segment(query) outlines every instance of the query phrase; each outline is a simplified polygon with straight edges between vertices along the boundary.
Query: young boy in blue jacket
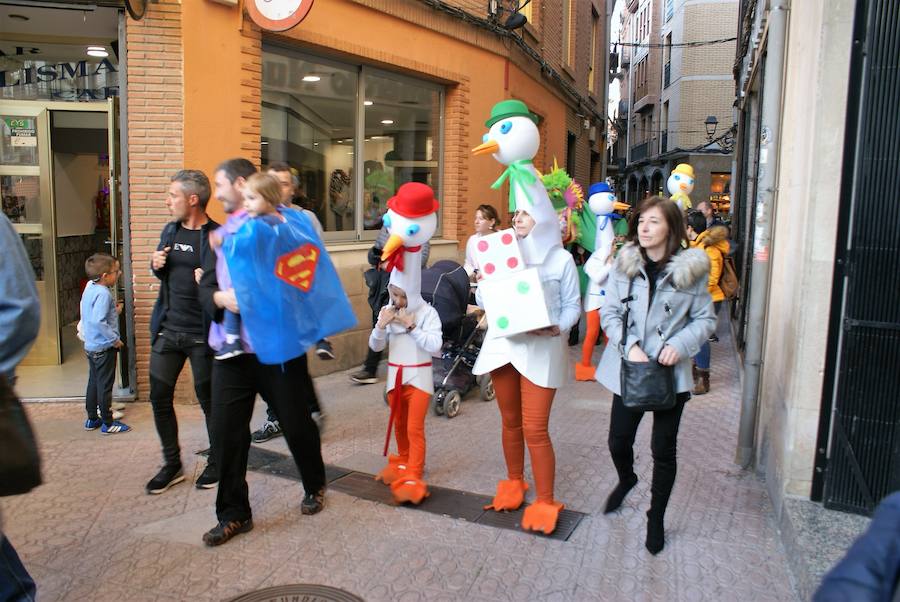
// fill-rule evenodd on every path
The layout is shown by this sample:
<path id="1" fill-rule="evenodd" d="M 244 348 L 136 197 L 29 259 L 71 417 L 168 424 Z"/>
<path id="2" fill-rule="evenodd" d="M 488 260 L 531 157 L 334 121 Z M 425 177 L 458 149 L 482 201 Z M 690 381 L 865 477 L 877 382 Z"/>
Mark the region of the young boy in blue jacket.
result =
<path id="1" fill-rule="evenodd" d="M 113 419 L 111 407 L 117 352 L 124 344 L 119 338 L 118 317 L 119 311 L 109 289 L 116 283 L 120 273 L 120 264 L 113 256 L 97 252 L 86 260 L 85 269 L 89 281 L 83 292 L 80 307 L 83 338 L 89 366 L 89 379 L 86 391 L 86 406 L 87 418 L 84 424 L 84 430 L 95 430 L 99 427 L 104 435 L 125 433 L 132 429 L 128 425 Z"/>

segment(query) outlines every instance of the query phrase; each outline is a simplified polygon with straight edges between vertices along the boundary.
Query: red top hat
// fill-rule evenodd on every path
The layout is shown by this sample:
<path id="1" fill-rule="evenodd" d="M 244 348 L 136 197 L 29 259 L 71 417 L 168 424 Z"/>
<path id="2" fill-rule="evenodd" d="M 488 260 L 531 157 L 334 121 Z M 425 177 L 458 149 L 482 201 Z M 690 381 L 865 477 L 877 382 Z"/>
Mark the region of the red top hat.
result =
<path id="1" fill-rule="evenodd" d="M 397 189 L 396 194 L 387 201 L 387 207 L 403 217 L 413 219 L 428 215 L 437 211 L 439 207 L 439 203 L 434 197 L 433 191 L 428 185 L 417 182 L 410 182 L 402 185 Z"/>

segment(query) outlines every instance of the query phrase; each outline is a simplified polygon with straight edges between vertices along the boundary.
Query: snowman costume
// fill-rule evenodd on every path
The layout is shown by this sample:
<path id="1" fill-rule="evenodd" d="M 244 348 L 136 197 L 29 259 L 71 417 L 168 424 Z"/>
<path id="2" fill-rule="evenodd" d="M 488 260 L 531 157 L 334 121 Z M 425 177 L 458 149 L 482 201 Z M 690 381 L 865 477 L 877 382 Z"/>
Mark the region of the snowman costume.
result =
<path id="1" fill-rule="evenodd" d="M 527 443 L 534 473 L 537 501 L 524 510 L 522 528 L 550 533 L 555 529 L 557 518 L 564 505 L 554 499 L 555 457 L 547 426 L 553 397 L 567 377 L 566 333 L 578 320 L 581 309 L 578 275 L 573 259 L 562 245 L 557 214 L 532 163 L 540 143 L 535 117 L 520 100 L 506 100 L 495 105 L 486 126 L 491 129 L 484 137 L 484 143 L 473 150 L 474 154 L 490 154 L 507 168 L 492 188 L 498 188 L 508 179 L 510 188 L 510 210 L 525 211 L 536 221 L 532 231 L 518 242 L 526 268 L 538 268 L 550 320 L 560 331 L 556 336 L 525 333 L 504 337 L 487 336 L 472 371 L 477 375 L 491 373 L 503 424 L 502 440 L 509 478 L 498 483 L 497 494 L 488 508 L 496 510 L 513 510 L 521 506 L 527 486 L 524 479 L 524 448 Z"/>
<path id="2" fill-rule="evenodd" d="M 596 368 L 592 363 L 592 357 L 595 346 L 600 334 L 600 321 L 599 310 L 603 304 L 605 293 L 605 284 L 612 264 L 608 260 L 612 253 L 612 246 L 615 239 L 614 220 L 621 218 L 616 212 L 628 210 L 628 205 L 617 201 L 609 185 L 604 182 L 593 184 L 589 189 L 589 208 L 596 215 L 597 223 L 594 251 L 584 265 L 584 271 L 588 278 L 589 282 L 584 301 L 584 309 L 586 316 L 586 332 L 583 344 L 581 361 L 575 365 L 575 379 L 581 381 L 593 381 Z"/>
<path id="3" fill-rule="evenodd" d="M 370 335 L 369 347 L 379 353 L 389 344 L 387 389 L 391 410 L 385 446 L 386 455 L 392 428 L 395 434 L 398 454 L 389 456 L 388 464 L 375 478 L 390 486 L 395 501 L 418 504 L 428 495 L 427 486 L 423 480 L 426 448 L 424 423 L 433 391 L 432 358 L 439 357 L 442 341 L 442 325 L 437 311 L 421 297 L 421 246 L 430 239 L 436 229 L 438 204 L 430 187 L 421 183 L 411 182 L 401 186 L 394 197 L 388 200 L 384 223 L 391 234 L 384 248 L 382 257 L 391 273 L 389 283 L 401 289 L 407 297 L 406 313 L 414 314 L 414 323 L 407 329 L 397 318 L 382 328 L 376 324 Z"/>

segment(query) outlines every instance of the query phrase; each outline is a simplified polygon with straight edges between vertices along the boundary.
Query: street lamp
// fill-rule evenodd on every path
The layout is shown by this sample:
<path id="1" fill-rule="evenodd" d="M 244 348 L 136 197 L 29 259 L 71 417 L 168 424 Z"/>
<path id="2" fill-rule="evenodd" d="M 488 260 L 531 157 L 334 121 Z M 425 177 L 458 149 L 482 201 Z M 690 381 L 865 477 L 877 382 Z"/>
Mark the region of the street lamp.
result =
<path id="1" fill-rule="evenodd" d="M 718 119 L 714 116 L 711 115 L 706 118 L 705 122 L 706 131 L 708 138 L 709 142 L 712 142 L 718 123 Z"/>

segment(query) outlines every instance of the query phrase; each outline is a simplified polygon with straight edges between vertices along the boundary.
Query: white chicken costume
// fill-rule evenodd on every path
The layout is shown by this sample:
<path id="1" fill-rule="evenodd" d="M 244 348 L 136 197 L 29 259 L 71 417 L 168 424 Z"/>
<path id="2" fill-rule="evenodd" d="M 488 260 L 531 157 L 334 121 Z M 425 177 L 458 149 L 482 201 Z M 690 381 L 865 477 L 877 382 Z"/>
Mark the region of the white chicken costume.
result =
<path id="1" fill-rule="evenodd" d="M 592 356 L 600 331 L 599 309 L 603 305 L 605 290 L 605 283 L 612 264 L 609 258 L 612 253 L 612 246 L 615 239 L 614 220 L 620 217 L 615 211 L 628 211 L 629 205 L 617 201 L 609 185 L 605 183 L 597 183 L 590 186 L 588 203 L 591 211 L 595 214 L 597 222 L 594 251 L 583 267 L 589 282 L 584 301 L 584 309 L 586 316 L 586 334 L 583 344 L 581 361 L 575 365 L 575 379 L 581 381 L 590 381 L 595 380 L 596 367 L 592 365 Z"/>
<path id="2" fill-rule="evenodd" d="M 667 190 L 671 196 L 671 200 L 676 203 L 683 212 L 689 211 L 692 207 L 692 203 L 689 197 L 694 188 L 695 180 L 695 174 L 692 166 L 685 163 L 677 165 L 667 180 Z"/>
<path id="3" fill-rule="evenodd" d="M 395 428 L 398 453 L 389 457 L 388 464 L 375 478 L 390 485 L 395 501 L 419 504 L 428 494 L 423 477 L 426 450 L 424 423 L 433 391 L 432 358 L 439 355 L 442 343 L 440 319 L 435 309 L 426 303 L 421 295 L 421 246 L 430 239 L 436 230 L 438 203 L 431 188 L 424 184 L 412 182 L 401 186 L 387 204 L 388 210 L 383 220 L 390 233 L 382 254 L 385 269 L 390 271 L 389 285 L 405 294 L 406 307 L 397 308 L 396 291 L 391 291 L 392 305 L 381 310 L 395 313 L 393 319 L 382 326 L 381 316 L 368 341 L 373 351 L 382 351 L 389 342 L 387 389 L 391 410 L 385 446 L 385 456 L 389 445 L 391 429 Z"/>
<path id="4" fill-rule="evenodd" d="M 540 145 L 537 119 L 520 100 L 505 100 L 495 105 L 486 124 L 489 129 L 481 145 L 473 150 L 474 154 L 490 154 L 507 168 L 492 187 L 498 188 L 509 179 L 510 211 L 526 212 L 534 221 L 534 227 L 519 238 L 518 244 L 526 268 L 537 268 L 551 327 L 504 337 L 492 337 L 490 329 L 495 327 L 489 314 L 489 331 L 473 370 L 475 374 L 491 373 L 503 424 L 502 439 L 508 478 L 499 482 L 490 510 L 514 510 L 521 506 L 528 487 L 524 479 L 524 447 L 529 447 L 537 500 L 525 509 L 522 520 L 523 529 L 552 533 L 564 504 L 554 500 L 555 458 L 547 427 L 555 390 L 564 383 L 567 373 L 565 334 L 577 321 L 581 311 L 580 291 L 576 267 L 571 256 L 562 246 L 558 217 L 532 161 Z"/>

